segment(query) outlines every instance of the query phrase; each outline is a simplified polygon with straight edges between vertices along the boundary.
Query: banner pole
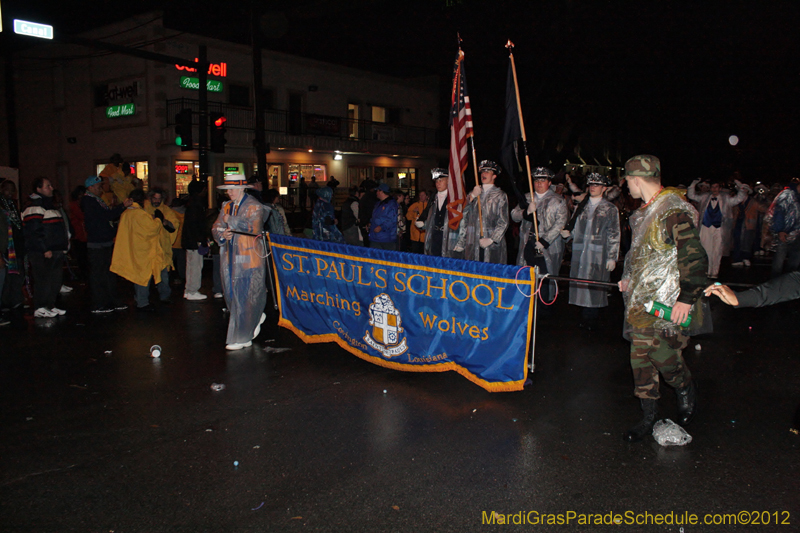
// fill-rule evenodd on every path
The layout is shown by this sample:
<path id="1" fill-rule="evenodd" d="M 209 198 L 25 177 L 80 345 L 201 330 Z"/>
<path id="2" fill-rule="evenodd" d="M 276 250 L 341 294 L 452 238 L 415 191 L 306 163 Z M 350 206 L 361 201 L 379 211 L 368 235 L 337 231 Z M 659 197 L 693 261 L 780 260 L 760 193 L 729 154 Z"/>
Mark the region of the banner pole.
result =
<path id="1" fill-rule="evenodd" d="M 278 310 L 277 296 L 276 294 L 277 288 L 273 276 L 271 264 L 269 257 L 272 253 L 271 245 L 271 241 L 269 239 L 269 233 L 266 231 L 262 231 L 263 236 L 265 244 L 265 250 L 268 250 L 266 261 L 266 267 L 269 278 L 270 286 L 272 290 L 268 291 L 271 295 L 273 300 L 273 304 L 274 310 Z"/>
<path id="2" fill-rule="evenodd" d="M 529 155 L 527 150 L 526 135 L 521 107 L 517 77 L 513 53 L 514 45 L 509 39 L 505 47 L 509 49 L 509 55 L 515 87 L 515 93 L 519 118 L 520 127 L 525 156 L 528 182 L 532 202 L 535 201 L 534 189 L 532 183 L 530 163 Z M 538 242 L 539 237 L 538 224 L 536 211 L 534 209 L 533 216 L 535 235 Z"/>
<path id="3" fill-rule="evenodd" d="M 533 270 L 533 281 L 534 279 L 532 297 L 534 298 L 533 323 L 531 357 L 529 366 L 529 370 L 532 374 L 535 370 L 535 360 L 536 338 L 538 315 L 538 296 L 535 290 L 536 288 L 536 281 L 538 277 L 538 267 L 534 267 Z"/>

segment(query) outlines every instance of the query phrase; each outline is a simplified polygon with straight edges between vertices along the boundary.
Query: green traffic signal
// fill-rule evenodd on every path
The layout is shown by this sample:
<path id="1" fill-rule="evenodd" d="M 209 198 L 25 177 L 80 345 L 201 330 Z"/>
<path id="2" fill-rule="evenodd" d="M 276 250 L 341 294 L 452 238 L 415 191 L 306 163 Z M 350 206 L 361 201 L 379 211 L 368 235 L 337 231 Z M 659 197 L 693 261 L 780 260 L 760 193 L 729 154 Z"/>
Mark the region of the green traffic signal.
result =
<path id="1" fill-rule="evenodd" d="M 175 144 L 178 146 L 182 146 L 183 144 L 181 136 L 176 136 L 175 140 Z"/>

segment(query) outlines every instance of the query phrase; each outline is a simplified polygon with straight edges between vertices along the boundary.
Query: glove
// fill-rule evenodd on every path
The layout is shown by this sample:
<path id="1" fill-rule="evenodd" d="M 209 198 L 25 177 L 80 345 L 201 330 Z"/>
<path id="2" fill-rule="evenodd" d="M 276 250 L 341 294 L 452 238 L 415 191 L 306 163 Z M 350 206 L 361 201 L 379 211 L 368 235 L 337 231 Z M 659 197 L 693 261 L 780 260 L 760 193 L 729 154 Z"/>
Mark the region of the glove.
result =
<path id="1" fill-rule="evenodd" d="M 545 248 L 541 241 L 536 241 L 535 244 L 536 251 L 539 253 L 543 253 L 543 252 Z"/>
<path id="2" fill-rule="evenodd" d="M 164 227 L 168 232 L 169 233 L 174 233 L 176 230 L 173 224 L 169 221 L 163 221 L 163 214 L 162 217 L 162 223 Z"/>
<path id="3" fill-rule="evenodd" d="M 416 222 L 415 220 L 415 226 L 420 229 L 424 228 L 425 223 L 422 221 L 421 220 L 417 220 Z"/>
<path id="4" fill-rule="evenodd" d="M 479 241 L 480 246 L 485 249 L 492 245 L 494 241 L 492 239 L 488 238 L 481 238 Z"/>
<path id="5" fill-rule="evenodd" d="M 470 194 L 475 198 L 479 198 L 481 194 L 482 190 L 482 188 L 478 185 L 476 185 Z"/>
<path id="6" fill-rule="evenodd" d="M 532 215 L 536 209 L 535 201 L 531 201 L 528 206 L 526 212 L 530 215 Z"/>
<path id="7" fill-rule="evenodd" d="M 614 270 L 615 269 L 616 263 L 615 261 L 610 259 L 610 260 L 607 261 L 606 266 L 606 270 L 610 272 Z"/>
<path id="8" fill-rule="evenodd" d="M 164 217 L 162 212 L 158 209 L 156 209 L 153 214 L 154 218 L 158 218 L 163 224 L 164 221 Z"/>
<path id="9" fill-rule="evenodd" d="M 560 235 L 563 237 L 561 238 L 567 239 L 570 237 L 571 233 L 569 230 L 563 229 L 565 230 L 561 230 Z"/>

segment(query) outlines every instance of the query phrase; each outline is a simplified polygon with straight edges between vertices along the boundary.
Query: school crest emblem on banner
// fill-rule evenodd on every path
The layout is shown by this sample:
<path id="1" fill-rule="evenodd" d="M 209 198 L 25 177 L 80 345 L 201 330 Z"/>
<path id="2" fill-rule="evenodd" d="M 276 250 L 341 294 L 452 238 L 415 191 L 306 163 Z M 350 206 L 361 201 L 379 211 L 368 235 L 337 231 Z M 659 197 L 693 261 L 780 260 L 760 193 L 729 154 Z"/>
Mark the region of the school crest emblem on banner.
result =
<path id="1" fill-rule="evenodd" d="M 374 298 L 369 307 L 369 313 L 370 317 L 369 324 L 372 328 L 371 332 L 367 330 L 363 339 L 369 346 L 378 351 L 386 358 L 399 356 L 408 350 L 406 339 L 402 334 L 404 330 L 399 310 L 395 306 L 388 294 L 382 293 Z"/>

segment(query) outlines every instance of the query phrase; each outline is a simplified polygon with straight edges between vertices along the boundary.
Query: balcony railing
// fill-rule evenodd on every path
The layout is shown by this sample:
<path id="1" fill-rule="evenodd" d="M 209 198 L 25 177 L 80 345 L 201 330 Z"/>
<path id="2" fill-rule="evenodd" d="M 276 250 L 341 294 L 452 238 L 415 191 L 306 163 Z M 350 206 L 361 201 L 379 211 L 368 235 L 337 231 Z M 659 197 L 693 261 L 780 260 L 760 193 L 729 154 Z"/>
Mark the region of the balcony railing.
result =
<path id="1" fill-rule="evenodd" d="M 354 141 L 369 141 L 390 144 L 438 147 L 443 146 L 440 130 L 427 128 L 389 124 L 324 115 L 301 113 L 277 110 L 265 110 L 265 132 L 301 136 L 322 136 Z M 226 118 L 226 128 L 233 129 L 254 130 L 255 121 L 253 108 L 235 106 L 218 102 L 208 102 L 208 113 L 222 113 Z M 195 99 L 180 98 L 167 101 L 167 126 L 175 125 L 175 116 L 181 109 L 188 108 L 194 110 L 193 123 L 198 125 L 199 101 Z"/>

